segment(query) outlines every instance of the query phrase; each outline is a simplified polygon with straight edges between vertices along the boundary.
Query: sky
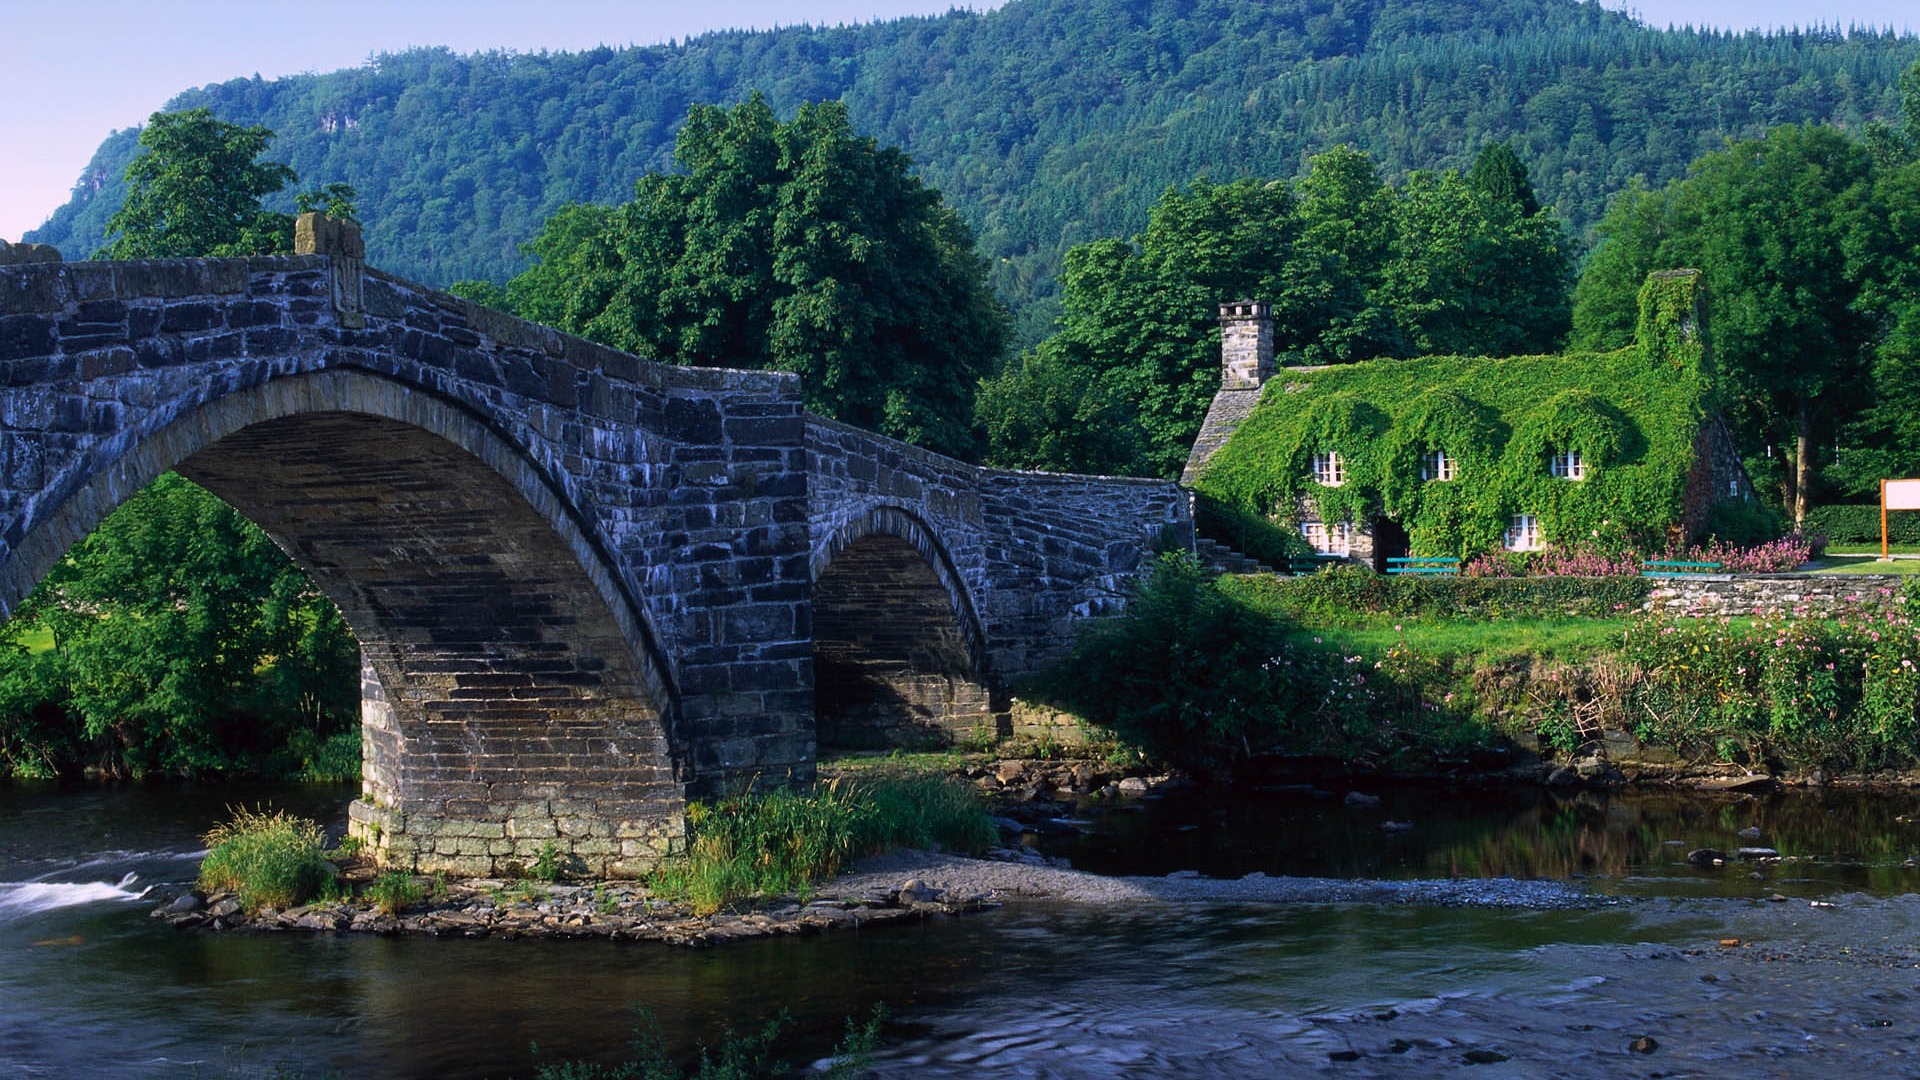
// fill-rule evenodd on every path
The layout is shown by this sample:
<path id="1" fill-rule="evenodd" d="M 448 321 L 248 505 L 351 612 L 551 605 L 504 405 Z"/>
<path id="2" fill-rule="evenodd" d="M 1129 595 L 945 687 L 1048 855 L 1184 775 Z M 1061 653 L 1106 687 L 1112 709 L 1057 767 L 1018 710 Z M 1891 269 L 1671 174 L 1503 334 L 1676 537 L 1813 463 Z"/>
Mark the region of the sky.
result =
<path id="1" fill-rule="evenodd" d="M 183 89 L 257 74 L 267 78 L 357 66 L 373 55 L 418 46 L 446 46 L 462 53 L 500 48 L 524 51 L 580 49 L 597 45 L 653 44 L 714 29 L 837 24 L 943 12 L 955 6 L 987 10 L 1005 0 L 419 0 L 330 0 L 323 4 L 260 0 L 0 0 L 7 72 L 0 84 L 0 237 L 15 242 L 63 203 L 99 143 L 113 130 L 135 126 Z M 1851 22 L 1920 30 L 1920 13 L 1911 0 L 1601 0 L 1608 8 L 1631 8 L 1653 25 L 1690 24 L 1740 28 Z"/>

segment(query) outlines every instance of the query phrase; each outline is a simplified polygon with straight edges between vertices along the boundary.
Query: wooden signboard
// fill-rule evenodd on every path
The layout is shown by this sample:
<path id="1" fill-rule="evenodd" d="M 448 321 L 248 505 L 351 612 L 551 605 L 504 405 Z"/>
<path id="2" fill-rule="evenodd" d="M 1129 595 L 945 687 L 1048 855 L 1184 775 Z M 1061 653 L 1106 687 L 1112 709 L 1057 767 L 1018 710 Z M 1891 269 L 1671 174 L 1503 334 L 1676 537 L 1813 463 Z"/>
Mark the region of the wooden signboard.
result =
<path id="1" fill-rule="evenodd" d="M 1920 478 L 1881 481 L 1882 507 L 1881 519 L 1882 527 L 1882 560 L 1889 559 L 1889 542 L 1887 522 L 1887 512 L 1891 510 L 1920 510 Z"/>

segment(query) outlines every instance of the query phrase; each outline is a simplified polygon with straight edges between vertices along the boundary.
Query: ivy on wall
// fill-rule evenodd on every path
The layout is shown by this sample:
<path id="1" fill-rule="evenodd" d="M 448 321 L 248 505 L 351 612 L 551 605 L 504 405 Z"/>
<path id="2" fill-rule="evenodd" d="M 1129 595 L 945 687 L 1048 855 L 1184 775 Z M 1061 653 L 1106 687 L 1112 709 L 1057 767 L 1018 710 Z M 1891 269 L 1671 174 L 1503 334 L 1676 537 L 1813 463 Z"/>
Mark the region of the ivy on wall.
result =
<path id="1" fill-rule="evenodd" d="M 1536 513 L 1546 543 L 1658 547 L 1680 518 L 1682 496 L 1700 423 L 1713 407 L 1705 321 L 1695 272 L 1653 274 L 1641 292 L 1640 342 L 1615 352 L 1510 358 L 1438 357 L 1281 371 L 1268 385 L 1260 404 L 1210 463 L 1196 486 L 1209 499 L 1293 525 L 1302 517 L 1362 523 L 1383 513 L 1408 527 L 1415 554 L 1464 556 L 1500 547 L 1514 514 Z M 1340 487 L 1316 483 L 1311 459 L 1327 450 L 1340 454 L 1346 478 Z M 1553 455 L 1579 454 L 1584 478 L 1573 480 L 1553 475 Z M 1424 475 L 1427 456 L 1438 449 L 1454 460 L 1452 480 Z"/>

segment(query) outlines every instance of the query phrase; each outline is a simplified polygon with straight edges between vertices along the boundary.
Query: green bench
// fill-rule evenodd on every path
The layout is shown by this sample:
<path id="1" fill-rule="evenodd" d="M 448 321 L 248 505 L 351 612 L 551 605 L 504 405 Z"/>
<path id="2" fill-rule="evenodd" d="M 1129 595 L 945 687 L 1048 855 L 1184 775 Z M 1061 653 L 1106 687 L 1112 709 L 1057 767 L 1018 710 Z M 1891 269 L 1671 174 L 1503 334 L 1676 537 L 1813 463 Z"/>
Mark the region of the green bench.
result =
<path id="1" fill-rule="evenodd" d="M 1288 562 L 1288 572 L 1293 575 L 1309 574 L 1347 561 L 1346 557 L 1335 555 L 1292 556 Z"/>
<path id="2" fill-rule="evenodd" d="M 1404 574 L 1442 576 L 1459 576 L 1460 560 L 1454 557 L 1391 557 L 1386 560 L 1388 574 Z"/>
<path id="3" fill-rule="evenodd" d="M 1715 562 L 1689 562 L 1669 560 L 1652 560 L 1643 563 L 1642 576 L 1650 578 L 1709 578 L 1727 576 L 1721 573 L 1722 564 Z"/>

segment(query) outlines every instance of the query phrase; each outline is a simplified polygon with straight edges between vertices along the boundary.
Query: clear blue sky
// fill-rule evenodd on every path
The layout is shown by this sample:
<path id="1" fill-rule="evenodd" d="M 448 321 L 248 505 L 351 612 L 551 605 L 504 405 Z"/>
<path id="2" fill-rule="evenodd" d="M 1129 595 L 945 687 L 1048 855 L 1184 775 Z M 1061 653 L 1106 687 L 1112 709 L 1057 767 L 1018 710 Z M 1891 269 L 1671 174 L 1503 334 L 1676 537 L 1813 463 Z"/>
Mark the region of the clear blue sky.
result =
<path id="1" fill-rule="evenodd" d="M 412 0 L 330 0 L 324 3 L 257 0 L 4 0 L 0 7 L 6 74 L 0 85 L 0 238 L 16 240 L 64 201 L 95 147 L 111 130 L 137 125 L 182 89 L 257 73 L 267 77 L 356 66 L 374 54 L 420 45 L 445 46 L 464 52 L 501 48 L 523 51 L 653 43 L 719 28 L 856 22 L 944 11 L 953 6 L 992 9 L 1005 0 Z M 1631 7 L 1655 25 L 1686 23 L 1739 27 L 1847 22 L 1920 28 L 1920 14 L 1912 0 L 1844 0 L 1835 6 L 1808 0 L 1602 0 L 1609 8 Z"/>

